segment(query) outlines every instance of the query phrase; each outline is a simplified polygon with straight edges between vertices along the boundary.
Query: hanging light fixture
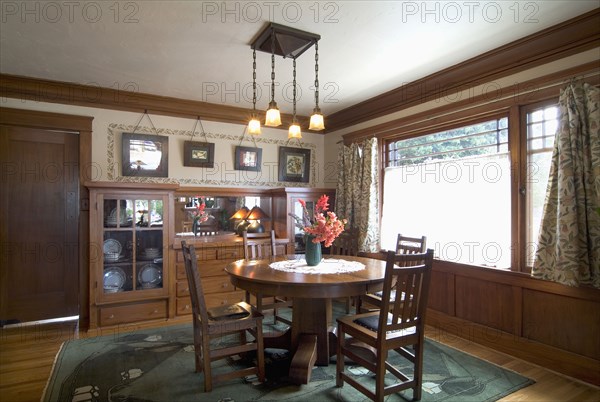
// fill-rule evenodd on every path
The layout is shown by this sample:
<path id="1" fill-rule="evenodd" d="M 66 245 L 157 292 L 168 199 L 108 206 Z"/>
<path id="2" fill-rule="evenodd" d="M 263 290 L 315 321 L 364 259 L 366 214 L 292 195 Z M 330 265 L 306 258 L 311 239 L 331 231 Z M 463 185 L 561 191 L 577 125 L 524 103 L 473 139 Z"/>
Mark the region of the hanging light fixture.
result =
<path id="1" fill-rule="evenodd" d="M 272 66 L 271 75 L 271 100 L 266 115 L 265 126 L 276 127 L 282 124 L 281 119 L 280 112 L 274 99 L 275 91 L 275 35 L 273 34 L 271 38 L 271 68 Z"/>
<path id="2" fill-rule="evenodd" d="M 315 107 L 312 114 L 310 118 L 309 130 L 319 131 L 324 129 L 324 119 L 318 104 L 319 98 L 319 92 L 318 69 L 318 40 L 315 43 Z"/>
<path id="3" fill-rule="evenodd" d="M 261 130 L 260 121 L 258 118 L 256 111 L 256 51 L 257 50 L 253 49 L 253 112 L 250 120 L 248 126 L 248 133 L 252 135 L 261 135 Z"/>
<path id="4" fill-rule="evenodd" d="M 288 135 L 288 139 L 295 138 L 302 138 L 300 125 L 298 123 L 296 116 L 296 57 L 293 60 L 293 115 L 292 122 L 289 128 Z"/>
<path id="5" fill-rule="evenodd" d="M 271 94 L 269 106 L 266 115 L 265 126 L 273 127 L 277 127 L 281 125 L 281 115 L 274 98 L 275 98 L 275 55 L 292 58 L 294 62 L 294 107 L 292 123 L 289 129 L 288 138 L 301 138 L 301 130 L 296 117 L 296 82 L 295 78 L 296 70 L 296 59 L 320 39 L 319 35 L 284 26 L 276 23 L 269 23 L 258 35 L 253 41 L 251 46 L 254 51 L 261 51 L 271 53 Z M 317 75 L 315 79 L 316 87 L 316 105 L 309 129 L 316 130 L 324 130 L 323 117 L 318 106 L 318 79 Z M 313 117 L 318 114 L 322 122 L 316 121 L 313 125 Z M 315 68 L 315 72 L 318 73 L 318 63 Z M 314 58 L 318 61 L 318 52 Z M 252 67 L 256 68 L 255 61 Z M 248 127 L 250 133 L 250 122 Z"/>

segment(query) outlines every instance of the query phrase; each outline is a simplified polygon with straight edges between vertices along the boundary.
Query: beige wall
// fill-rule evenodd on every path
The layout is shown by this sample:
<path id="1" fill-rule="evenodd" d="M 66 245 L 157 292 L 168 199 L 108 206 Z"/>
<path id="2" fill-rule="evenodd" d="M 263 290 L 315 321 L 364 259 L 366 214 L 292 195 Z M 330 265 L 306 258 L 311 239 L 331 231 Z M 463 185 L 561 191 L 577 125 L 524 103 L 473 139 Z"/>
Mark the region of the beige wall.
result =
<path id="1" fill-rule="evenodd" d="M 133 131 L 143 114 L 103 109 L 1 98 L 0 105 L 4 107 L 78 115 L 93 116 L 92 165 L 89 176 L 92 181 L 133 181 L 140 180 L 156 182 L 175 182 L 185 186 L 264 187 L 324 187 L 324 136 L 320 134 L 304 133 L 301 142 L 302 148 L 311 149 L 311 172 L 309 184 L 278 181 L 278 155 L 280 146 L 300 147 L 296 139 L 288 142 L 286 129 L 263 128 L 263 132 L 256 140 L 256 146 L 262 149 L 262 172 L 234 171 L 234 151 L 236 146 L 254 147 L 251 137 L 246 134 L 240 145 L 245 126 L 234 124 L 202 121 L 208 142 L 215 143 L 215 168 L 183 167 L 183 142 L 190 140 L 197 119 L 186 119 L 150 114 L 151 123 L 145 115 L 135 133 L 154 134 L 152 123 L 160 135 L 169 137 L 169 177 L 140 179 L 121 176 L 121 133 Z M 204 141 L 199 124 L 193 141 Z"/>

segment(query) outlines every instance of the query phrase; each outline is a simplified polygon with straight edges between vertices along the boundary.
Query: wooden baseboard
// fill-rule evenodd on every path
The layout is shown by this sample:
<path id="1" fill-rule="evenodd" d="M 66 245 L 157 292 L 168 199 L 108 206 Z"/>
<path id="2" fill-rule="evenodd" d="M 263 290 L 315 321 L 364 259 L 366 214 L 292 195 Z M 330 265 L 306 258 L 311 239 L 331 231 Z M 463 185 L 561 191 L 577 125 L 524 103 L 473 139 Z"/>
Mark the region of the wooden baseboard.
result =
<path id="1" fill-rule="evenodd" d="M 448 337 L 456 336 L 474 342 L 527 361 L 596 386 L 600 386 L 600 361 L 566 351 L 492 328 L 448 315 L 435 310 L 428 309 L 426 324 L 434 329 L 434 335 L 433 340 L 448 341 Z"/>

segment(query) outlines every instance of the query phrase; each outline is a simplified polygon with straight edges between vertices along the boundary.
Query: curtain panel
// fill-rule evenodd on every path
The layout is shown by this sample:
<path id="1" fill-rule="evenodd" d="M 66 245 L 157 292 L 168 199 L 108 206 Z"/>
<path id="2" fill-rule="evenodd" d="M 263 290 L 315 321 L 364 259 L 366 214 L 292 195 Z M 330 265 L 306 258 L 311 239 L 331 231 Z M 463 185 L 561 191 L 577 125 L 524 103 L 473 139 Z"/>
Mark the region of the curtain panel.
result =
<path id="1" fill-rule="evenodd" d="M 589 84 L 572 83 L 561 91 L 559 104 L 560 110 L 560 123 L 556 135 L 545 202 L 536 255 L 531 276 L 560 283 L 571 286 L 586 284 L 600 288 L 600 113 L 599 109 L 600 97 L 600 90 Z"/>
<path id="2" fill-rule="evenodd" d="M 338 156 L 338 163 L 340 167 L 337 186 L 335 212 L 339 217 L 347 219 L 349 228 L 357 228 L 359 233 L 358 242 L 359 251 L 370 252 L 375 252 L 379 250 L 379 179 L 377 139 L 371 138 L 359 144 L 354 143 L 349 146 L 341 146 Z"/>

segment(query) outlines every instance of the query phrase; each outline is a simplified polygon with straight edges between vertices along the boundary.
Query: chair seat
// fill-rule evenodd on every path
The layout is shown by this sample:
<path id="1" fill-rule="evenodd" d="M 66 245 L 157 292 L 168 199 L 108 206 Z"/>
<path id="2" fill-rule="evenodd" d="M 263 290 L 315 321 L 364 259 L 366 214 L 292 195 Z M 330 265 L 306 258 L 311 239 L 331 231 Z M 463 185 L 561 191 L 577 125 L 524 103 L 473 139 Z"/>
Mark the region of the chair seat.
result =
<path id="1" fill-rule="evenodd" d="M 362 326 L 375 332 L 377 332 L 379 327 L 379 314 L 373 314 L 366 316 L 353 320 L 353 322 L 358 324 Z M 416 326 L 411 327 L 400 330 L 388 331 L 389 332 L 402 332 L 402 335 L 407 335 L 416 333 Z M 392 324 L 392 317 L 390 313 L 388 316 L 387 325 Z"/>
<path id="2" fill-rule="evenodd" d="M 249 316 L 250 312 L 248 311 L 238 303 L 238 304 L 229 305 L 216 307 L 207 309 L 207 312 L 210 319 L 216 321 L 245 318 Z"/>

